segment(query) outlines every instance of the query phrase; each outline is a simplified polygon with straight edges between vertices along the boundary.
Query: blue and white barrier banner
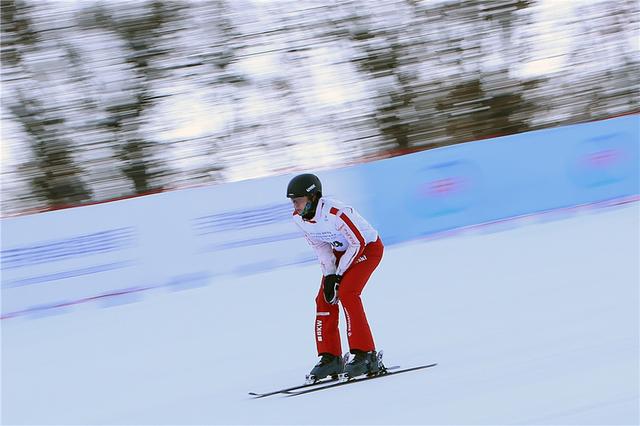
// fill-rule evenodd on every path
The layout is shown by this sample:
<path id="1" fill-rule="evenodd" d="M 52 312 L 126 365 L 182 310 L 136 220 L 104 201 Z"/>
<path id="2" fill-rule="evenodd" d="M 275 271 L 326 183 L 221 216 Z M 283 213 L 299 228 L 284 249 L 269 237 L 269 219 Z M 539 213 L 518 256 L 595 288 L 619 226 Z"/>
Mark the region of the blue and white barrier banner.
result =
<path id="1" fill-rule="evenodd" d="M 119 201 L 2 220 L 2 318 L 52 311 L 86 301 L 125 302 L 156 288 L 181 289 L 215 283 L 217 275 L 246 274 L 278 267 L 314 261 L 314 255 L 291 220 L 292 208 L 285 194 L 290 175 L 207 187 L 193 188 Z M 539 131 L 441 148 L 356 166 L 317 173 L 323 182 L 324 193 L 354 206 L 376 227 L 386 245 L 484 223 L 576 206 L 636 197 L 640 191 L 639 152 L 640 118 L 636 115 L 602 121 Z"/>
<path id="2" fill-rule="evenodd" d="M 441 148 L 367 164 L 362 168 L 362 178 L 375 192 L 373 221 L 379 228 L 387 243 L 399 242 L 448 230 L 527 214 L 627 197 L 639 194 L 640 176 L 639 168 L 640 118 L 636 115 L 607 120 L 538 131 Z"/>
<path id="3" fill-rule="evenodd" d="M 226 274 L 247 274 L 286 265 L 297 264 L 313 260 L 315 256 L 292 221 L 293 208 L 286 196 L 286 186 L 292 175 L 222 185 L 188 189 L 114 202 L 7 219 L 2 221 L 2 318 L 14 317 L 19 313 L 40 312 L 93 300 L 106 301 L 115 298 L 134 300 L 129 295 L 140 295 L 143 291 L 162 287 L 177 289 L 214 283 L 216 276 Z M 359 192 L 359 180 L 352 170 L 342 169 L 325 174 L 319 173 L 330 195 L 352 197 Z"/>

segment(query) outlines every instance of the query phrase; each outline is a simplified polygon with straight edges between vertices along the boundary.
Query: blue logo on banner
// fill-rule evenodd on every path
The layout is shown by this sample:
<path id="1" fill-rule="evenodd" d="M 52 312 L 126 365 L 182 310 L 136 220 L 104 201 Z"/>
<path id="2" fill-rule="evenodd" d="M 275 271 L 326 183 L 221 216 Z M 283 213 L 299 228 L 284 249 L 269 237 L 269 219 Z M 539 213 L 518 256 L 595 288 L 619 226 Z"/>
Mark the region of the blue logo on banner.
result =
<path id="1" fill-rule="evenodd" d="M 54 241 L 40 242 L 36 244 L 3 250 L 1 252 L 3 270 L 27 267 L 35 265 L 86 256 L 117 251 L 132 247 L 134 245 L 136 232 L 132 226 L 123 228 L 112 229 Z"/>
<path id="2" fill-rule="evenodd" d="M 195 218 L 192 222 L 198 235 L 203 235 L 220 232 L 233 231 L 250 228 L 270 225 L 275 223 L 286 222 L 290 222 L 293 209 L 290 203 L 280 203 L 275 205 L 245 210 L 239 210 L 214 214 Z"/>
<path id="3" fill-rule="evenodd" d="M 630 139 L 627 135 L 616 133 L 612 133 L 588 139 L 584 141 L 579 145 L 574 159 L 574 163 L 570 169 L 577 184 L 588 187 L 594 187 L 608 185 L 622 181 L 629 176 L 632 171 L 632 167 L 629 161 L 629 155 L 627 149 L 625 149 L 625 143 Z"/>
<path id="4" fill-rule="evenodd" d="M 420 216 L 432 217 L 457 213 L 466 209 L 473 203 L 474 190 L 478 185 L 479 179 L 477 169 L 470 163 L 466 161 L 448 161 L 431 166 L 417 172 L 412 180 L 417 184 L 410 193 L 409 202 L 409 210 Z"/>

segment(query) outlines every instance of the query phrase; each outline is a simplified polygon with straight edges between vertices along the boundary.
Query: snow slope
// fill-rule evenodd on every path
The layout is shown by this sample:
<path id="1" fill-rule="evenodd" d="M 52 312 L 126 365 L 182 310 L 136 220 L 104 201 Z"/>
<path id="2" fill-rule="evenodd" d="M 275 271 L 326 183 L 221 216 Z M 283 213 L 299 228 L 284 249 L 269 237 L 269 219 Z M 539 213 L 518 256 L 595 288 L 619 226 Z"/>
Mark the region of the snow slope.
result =
<path id="1" fill-rule="evenodd" d="M 63 314 L 36 319 L 18 318 L 2 321 L 2 424 L 571 424 L 637 424 L 639 420 L 639 345 L 638 306 L 640 212 L 637 203 L 625 207 L 492 233 L 481 231 L 440 240 L 415 242 L 389 248 L 363 296 L 378 346 L 384 349 L 387 364 L 439 363 L 435 368 L 291 398 L 275 397 L 253 400 L 246 393 L 299 383 L 316 361 L 313 337 L 314 299 L 319 281 L 319 269 L 316 265 L 292 267 L 215 282 L 205 287 L 176 292 L 159 291 L 140 301 L 101 309 L 86 305 Z"/>

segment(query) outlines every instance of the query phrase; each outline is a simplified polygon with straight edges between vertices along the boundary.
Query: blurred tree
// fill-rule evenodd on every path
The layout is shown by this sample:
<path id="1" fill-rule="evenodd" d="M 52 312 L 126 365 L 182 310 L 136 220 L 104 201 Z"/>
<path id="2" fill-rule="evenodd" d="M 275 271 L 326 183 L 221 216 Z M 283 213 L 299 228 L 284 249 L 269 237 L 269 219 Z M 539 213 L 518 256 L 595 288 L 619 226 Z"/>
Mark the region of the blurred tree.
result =
<path id="1" fill-rule="evenodd" d="M 523 11 L 532 4 L 526 0 L 512 0 L 500 3 L 484 0 L 469 0 L 462 5 L 452 2 L 433 5 L 410 1 L 389 12 L 399 14 L 393 22 L 405 21 L 403 26 L 385 24 L 385 20 L 369 11 L 356 10 L 352 17 L 350 37 L 359 53 L 353 59 L 374 84 L 377 92 L 376 121 L 389 146 L 404 150 L 415 145 L 444 145 L 457 142 L 525 131 L 529 128 L 524 112 L 534 107 L 523 95 L 522 83 L 509 75 L 514 57 L 523 57 L 529 49 L 525 40 L 514 40 L 514 29 L 529 18 Z M 431 66 L 437 76 L 432 76 L 425 72 L 426 66 Z M 444 129 L 446 134 L 436 131 L 428 127 Z M 403 12 L 397 12 L 400 7 L 406 8 Z M 470 38 L 460 34 L 474 34 Z M 430 34 L 438 34 L 435 40 Z M 490 58 L 494 63 L 486 65 Z"/>
<path id="2" fill-rule="evenodd" d="M 78 166 L 73 154 L 73 144 L 67 134 L 66 121 L 60 110 L 50 103 L 41 94 L 38 81 L 32 77 L 31 65 L 24 53 L 41 50 L 38 32 L 34 29 L 30 17 L 31 7 L 20 0 L 3 0 L 1 4 L 2 20 L 2 61 L 6 71 L 3 78 L 5 86 L 2 97 L 4 103 L 22 129 L 30 151 L 31 160 L 23 164 L 19 170 L 31 187 L 35 197 L 44 201 L 51 207 L 91 200 L 91 192 L 82 180 L 83 170 Z"/>
<path id="3" fill-rule="evenodd" d="M 141 126 L 146 122 L 145 113 L 151 109 L 160 96 L 154 95 L 154 83 L 161 78 L 165 70 L 164 60 L 169 58 L 172 52 L 169 48 L 163 46 L 163 36 L 168 33 L 175 37 L 176 28 L 169 25 L 180 19 L 183 6 L 178 3 L 171 3 L 154 0 L 150 2 L 125 6 L 118 4 L 121 13 L 116 15 L 106 6 L 102 4 L 93 5 L 82 11 L 81 21 L 85 29 L 100 28 L 114 32 L 124 41 L 124 60 L 133 70 L 133 78 L 128 83 L 125 90 L 110 97 L 109 102 L 103 105 L 107 117 L 100 124 L 112 134 L 116 158 L 120 161 L 122 173 L 132 182 L 135 193 L 139 194 L 154 190 L 161 189 L 170 178 L 169 165 L 158 155 L 163 146 L 142 135 Z"/>
<path id="4" fill-rule="evenodd" d="M 384 29 L 375 28 L 370 22 L 372 17 L 364 15 L 360 10 L 354 10 L 348 35 L 357 48 L 358 52 L 353 60 L 360 70 L 376 82 L 377 100 L 375 115 L 375 122 L 386 140 L 402 149 L 408 148 L 412 129 L 410 116 L 414 113 L 413 106 L 417 94 L 413 89 L 416 76 L 401 71 L 404 57 L 405 42 L 397 29 Z"/>
<path id="5" fill-rule="evenodd" d="M 206 42 L 206 52 L 203 56 L 203 63 L 211 66 L 211 74 L 214 78 L 208 81 L 211 84 L 222 84 L 243 85 L 248 83 L 245 77 L 240 73 L 234 71 L 230 66 L 238 60 L 238 57 L 244 47 L 243 35 L 236 26 L 231 18 L 232 12 L 227 1 L 221 0 L 213 0 L 209 4 L 205 3 L 206 11 L 210 11 L 208 18 L 209 27 L 204 29 L 210 37 Z"/>
<path id="6" fill-rule="evenodd" d="M 20 66 L 22 61 L 21 48 L 34 45 L 38 42 L 37 34 L 32 28 L 32 23 L 29 14 L 31 7 L 23 1 L 19 0 L 0 0 L 0 17 L 2 28 L 2 41 L 1 39 L 2 53 L 1 59 L 3 65 L 10 69 L 14 69 Z"/>
<path id="7" fill-rule="evenodd" d="M 219 104 L 223 104 L 230 112 L 228 121 L 221 131 L 209 137 L 206 146 L 206 156 L 209 160 L 198 167 L 195 174 L 202 176 L 202 181 L 210 181 L 220 177 L 224 169 L 221 159 L 242 145 L 243 136 L 256 130 L 260 126 L 255 123 L 246 123 L 244 97 L 247 96 L 245 90 L 251 85 L 251 81 L 240 71 L 233 66 L 237 64 L 251 36 L 243 34 L 232 19 L 233 12 L 228 0 L 210 0 L 192 8 L 192 13 L 197 14 L 201 24 L 197 34 L 191 36 L 200 52 L 201 62 L 195 71 L 202 82 L 204 91 Z M 221 145 L 227 149 L 221 150 Z"/>
<path id="8" fill-rule="evenodd" d="M 50 207 L 55 207 L 79 203 L 91 199 L 91 192 L 82 181 L 83 170 L 78 166 L 72 155 L 72 145 L 60 134 L 64 131 L 59 129 L 65 124 L 64 119 L 56 117 L 55 111 L 48 111 L 36 100 L 27 100 L 22 94 L 18 94 L 16 102 L 9 107 L 18 122 L 22 125 L 23 129 L 29 137 L 29 143 L 34 159 L 30 162 L 25 164 L 22 169 L 29 178 L 30 183 L 36 196 L 47 201 Z"/>
<path id="9" fill-rule="evenodd" d="M 640 109 L 640 56 L 632 53 L 640 38 L 640 3 L 632 0 L 624 1 L 602 1 L 584 4 L 577 7 L 577 16 L 593 16 L 597 19 L 579 20 L 574 25 L 578 36 L 573 38 L 570 50 L 569 61 L 578 77 L 566 89 L 561 95 L 562 102 L 572 106 L 571 121 L 576 122 L 605 118 L 609 116 Z"/>
<path id="10" fill-rule="evenodd" d="M 597 0 L 585 3 L 563 2 L 567 14 L 548 13 L 549 2 L 534 0 L 482 0 L 430 2 L 411 0 L 320 2 L 309 0 L 282 3 L 235 0 L 108 2 L 99 0 L 77 3 L 1 0 L 2 28 L 3 121 L 10 115 L 10 138 L 28 149 L 12 149 L 14 162 L 4 174 L 19 182 L 8 196 L 3 185 L 3 209 L 9 200 L 22 207 L 24 199 L 51 205 L 95 198 L 102 200 L 161 188 L 290 171 L 294 168 L 344 165 L 398 147 L 403 152 L 627 113 L 639 109 L 638 77 L 640 68 L 637 52 L 639 4 L 636 0 Z M 542 56 L 557 65 L 550 71 L 524 69 Z M 571 43 L 547 43 L 552 33 Z"/>

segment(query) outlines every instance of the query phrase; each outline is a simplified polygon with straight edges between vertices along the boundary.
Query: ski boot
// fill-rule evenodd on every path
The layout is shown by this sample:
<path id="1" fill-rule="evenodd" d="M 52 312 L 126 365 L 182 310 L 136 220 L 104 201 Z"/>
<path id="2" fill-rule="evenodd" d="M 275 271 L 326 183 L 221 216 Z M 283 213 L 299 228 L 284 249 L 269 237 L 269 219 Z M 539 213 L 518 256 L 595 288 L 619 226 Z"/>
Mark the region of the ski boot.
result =
<path id="1" fill-rule="evenodd" d="M 335 379 L 343 372 L 345 360 L 342 357 L 327 353 L 323 353 L 320 360 L 306 377 L 305 384 L 311 384 L 330 376 Z"/>
<path id="2" fill-rule="evenodd" d="M 341 381 L 345 381 L 362 375 L 373 376 L 385 373 L 386 369 L 382 363 L 382 352 L 378 353 L 375 351 L 366 352 L 358 350 L 352 351 L 355 355 L 353 359 L 345 365 L 343 373 L 338 376 Z"/>

